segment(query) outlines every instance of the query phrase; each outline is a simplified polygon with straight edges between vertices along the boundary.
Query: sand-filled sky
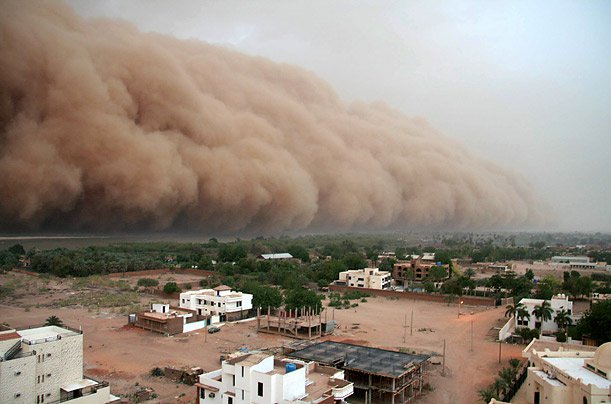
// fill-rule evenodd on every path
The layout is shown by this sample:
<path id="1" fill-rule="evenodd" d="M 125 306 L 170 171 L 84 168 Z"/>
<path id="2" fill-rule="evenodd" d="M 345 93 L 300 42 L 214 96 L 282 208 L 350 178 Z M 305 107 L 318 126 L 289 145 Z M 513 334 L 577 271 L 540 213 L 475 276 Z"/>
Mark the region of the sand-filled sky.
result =
<path id="1" fill-rule="evenodd" d="M 516 2 L 508 9 L 486 3 L 447 3 L 437 7 L 424 2 L 200 2 L 76 1 L 69 3 L 2 3 L 0 49 L 0 229 L 29 231 L 49 229 L 99 231 L 181 230 L 231 234 L 275 234 L 283 232 L 400 229 L 546 229 L 608 230 L 609 172 L 605 159 L 609 149 L 609 70 L 609 42 L 604 3 L 564 3 L 556 9 Z"/>

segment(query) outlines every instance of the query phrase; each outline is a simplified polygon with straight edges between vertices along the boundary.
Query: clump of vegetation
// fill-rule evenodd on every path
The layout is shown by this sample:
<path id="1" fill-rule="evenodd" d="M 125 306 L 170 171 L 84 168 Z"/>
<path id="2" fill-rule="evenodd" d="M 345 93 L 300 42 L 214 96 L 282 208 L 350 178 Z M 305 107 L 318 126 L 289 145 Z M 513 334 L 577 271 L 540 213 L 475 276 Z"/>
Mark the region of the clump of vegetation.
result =
<path id="1" fill-rule="evenodd" d="M 139 302 L 139 297 L 137 293 L 131 292 L 107 293 L 91 292 L 89 293 L 82 293 L 77 295 L 73 295 L 65 299 L 57 301 L 56 304 L 61 307 L 71 306 L 96 307 L 116 307 L 127 306 Z"/>
<path id="2" fill-rule="evenodd" d="M 145 287 L 154 287 L 159 285 L 159 281 L 155 279 L 149 278 L 140 278 L 137 283 L 138 286 Z"/>
<path id="3" fill-rule="evenodd" d="M 165 373 L 163 369 L 158 367 L 156 367 L 151 370 L 151 376 L 156 377 L 161 377 L 165 376 Z"/>
<path id="4" fill-rule="evenodd" d="M 163 290 L 165 294 L 168 294 L 179 293 L 182 291 L 175 282 L 167 282 L 164 286 Z"/>
<path id="5" fill-rule="evenodd" d="M 63 327 L 64 325 L 63 321 L 57 316 L 55 315 L 49 316 L 46 320 L 44 325 L 47 326 L 54 326 Z"/>
<path id="6" fill-rule="evenodd" d="M 504 399 L 507 399 L 507 394 L 513 395 L 514 391 L 513 390 L 516 380 L 521 362 L 519 359 L 513 358 L 509 360 L 509 367 L 505 367 L 498 372 L 498 376 L 493 383 L 478 392 L 481 399 L 487 403 L 493 398 L 498 399 L 504 394 Z"/>
<path id="7" fill-rule="evenodd" d="M 355 300 L 365 298 L 371 296 L 367 293 L 365 293 L 358 291 L 348 291 L 343 294 L 343 299 L 350 300 Z"/>

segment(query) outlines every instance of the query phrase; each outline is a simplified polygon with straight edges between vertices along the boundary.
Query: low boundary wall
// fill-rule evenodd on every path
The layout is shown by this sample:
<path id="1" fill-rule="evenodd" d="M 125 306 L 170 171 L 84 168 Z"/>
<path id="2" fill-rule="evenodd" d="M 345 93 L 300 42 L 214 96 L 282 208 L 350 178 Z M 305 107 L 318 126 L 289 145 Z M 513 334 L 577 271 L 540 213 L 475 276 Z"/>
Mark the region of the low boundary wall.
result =
<path id="1" fill-rule="evenodd" d="M 351 287 L 331 284 L 328 289 L 335 292 L 358 291 L 377 296 L 404 299 L 409 299 L 447 303 L 450 295 L 440 294 L 433 294 L 387 290 Z M 464 305 L 485 306 L 495 307 L 497 299 L 493 298 L 468 296 L 463 295 L 461 299 Z"/>

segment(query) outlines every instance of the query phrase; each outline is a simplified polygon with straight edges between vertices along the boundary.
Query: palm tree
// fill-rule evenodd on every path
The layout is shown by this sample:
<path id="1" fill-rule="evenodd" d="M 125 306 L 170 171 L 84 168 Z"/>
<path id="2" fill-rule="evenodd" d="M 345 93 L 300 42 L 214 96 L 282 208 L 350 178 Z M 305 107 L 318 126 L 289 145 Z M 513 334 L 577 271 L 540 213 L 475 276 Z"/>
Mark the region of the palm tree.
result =
<path id="1" fill-rule="evenodd" d="M 497 378 L 492 385 L 492 386 L 496 392 L 496 397 L 499 397 L 502 390 L 504 390 L 507 386 L 507 385 L 506 381 L 500 378 Z"/>
<path id="2" fill-rule="evenodd" d="M 514 369 L 516 369 L 520 366 L 521 362 L 518 358 L 511 358 L 509 361 L 509 365 Z"/>
<path id="3" fill-rule="evenodd" d="M 568 326 L 572 325 L 573 321 L 569 314 L 567 310 L 563 309 L 561 309 L 561 310 L 557 312 L 555 318 L 554 316 L 554 320 L 558 326 L 559 330 L 563 330 Z"/>
<path id="4" fill-rule="evenodd" d="M 538 329 L 542 329 L 542 323 L 548 320 L 551 320 L 553 311 L 550 302 L 544 300 L 542 304 L 535 306 L 532 313 L 536 318 L 540 320 Z"/>
<path id="5" fill-rule="evenodd" d="M 526 318 L 526 322 L 530 320 L 530 314 L 526 308 L 524 307 L 522 307 L 518 309 L 517 314 L 517 318 L 523 323 Z"/>
<path id="6" fill-rule="evenodd" d="M 491 399 L 495 397 L 495 393 L 494 388 L 493 386 L 488 386 L 487 388 L 479 390 L 478 393 L 480 397 L 485 403 L 490 403 Z"/>
<path id="7" fill-rule="evenodd" d="M 511 367 L 507 367 L 509 368 L 504 368 L 498 373 L 500 378 L 505 382 L 506 386 L 510 386 L 514 383 L 515 377 L 517 373 L 516 369 Z"/>
<path id="8" fill-rule="evenodd" d="M 510 317 L 512 316 L 517 317 L 517 314 L 519 310 L 524 308 L 525 307 L 523 303 L 516 303 L 508 305 L 506 307 L 505 317 Z"/>
<path id="9" fill-rule="evenodd" d="M 51 316 L 46 319 L 44 326 L 56 326 L 61 327 L 64 325 L 62 320 L 58 317 L 54 315 Z"/>

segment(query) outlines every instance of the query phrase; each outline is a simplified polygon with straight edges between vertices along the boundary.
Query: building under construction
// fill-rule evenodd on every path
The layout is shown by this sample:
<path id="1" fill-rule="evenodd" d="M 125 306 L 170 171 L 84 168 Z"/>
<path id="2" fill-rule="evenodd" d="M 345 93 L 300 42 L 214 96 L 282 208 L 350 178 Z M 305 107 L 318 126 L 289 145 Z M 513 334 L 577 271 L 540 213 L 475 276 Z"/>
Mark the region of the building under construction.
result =
<path id="1" fill-rule="evenodd" d="M 422 391 L 426 369 L 430 359 L 430 355 L 418 355 L 330 341 L 313 344 L 305 348 L 286 353 L 290 356 L 307 361 L 313 361 L 345 370 L 345 379 L 354 384 L 355 398 L 360 397 L 366 404 L 375 403 L 384 403 L 401 404 L 410 402 L 416 398 Z"/>
<path id="2" fill-rule="evenodd" d="M 257 331 L 267 333 L 277 334 L 300 339 L 315 339 L 333 332 L 335 325 L 335 320 L 327 320 L 327 310 L 322 310 L 318 314 L 313 310 L 307 308 L 290 310 L 279 309 L 273 315 L 269 306 L 263 313 L 259 307 L 257 310 Z"/>

